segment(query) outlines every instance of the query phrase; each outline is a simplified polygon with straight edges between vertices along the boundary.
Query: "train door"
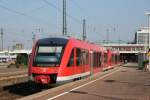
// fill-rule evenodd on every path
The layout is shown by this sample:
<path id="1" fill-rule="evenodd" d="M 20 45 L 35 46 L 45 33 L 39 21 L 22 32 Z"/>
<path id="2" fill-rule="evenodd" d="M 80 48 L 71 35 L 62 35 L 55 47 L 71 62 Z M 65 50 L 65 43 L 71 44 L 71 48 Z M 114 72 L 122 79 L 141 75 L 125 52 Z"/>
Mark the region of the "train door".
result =
<path id="1" fill-rule="evenodd" d="M 111 58 L 112 60 L 112 54 L 109 48 L 107 51 L 107 61 L 108 67 L 110 67 L 112 63 Z"/>
<path id="2" fill-rule="evenodd" d="M 69 59 L 67 66 L 67 68 L 70 74 L 72 75 L 76 74 L 75 70 L 76 72 L 75 66 L 75 62 L 76 64 L 75 60 L 76 58 L 75 57 L 76 53 L 75 55 L 75 49 L 72 49 Z"/>
<path id="3" fill-rule="evenodd" d="M 93 73 L 94 67 L 93 69 L 94 65 L 93 59 L 94 59 L 93 55 L 93 51 L 90 51 L 90 75 L 94 74 Z"/>
<path id="4" fill-rule="evenodd" d="M 80 57 L 81 55 L 81 73 L 84 73 L 84 51 L 82 49 L 81 53 Z"/>
<path id="5" fill-rule="evenodd" d="M 81 50 L 81 67 L 82 65 L 81 69 L 81 73 L 87 72 L 86 71 L 86 63 L 87 51 L 85 50 Z"/>

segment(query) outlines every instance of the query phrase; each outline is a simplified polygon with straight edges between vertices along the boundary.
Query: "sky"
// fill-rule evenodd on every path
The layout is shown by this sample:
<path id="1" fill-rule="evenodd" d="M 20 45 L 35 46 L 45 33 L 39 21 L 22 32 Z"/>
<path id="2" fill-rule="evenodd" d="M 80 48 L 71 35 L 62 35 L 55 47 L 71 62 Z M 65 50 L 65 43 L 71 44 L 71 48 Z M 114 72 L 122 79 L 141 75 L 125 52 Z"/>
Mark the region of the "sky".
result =
<path id="1" fill-rule="evenodd" d="M 86 18 L 86 26 L 87 40 L 94 42 L 102 41 L 106 40 L 107 36 L 107 30 L 109 30 L 109 40 L 112 42 L 118 42 L 119 39 L 125 42 L 130 42 L 134 40 L 134 35 L 137 30 L 142 26 L 147 26 L 148 22 L 148 17 L 143 13 L 150 12 L 150 0 L 67 0 L 67 31 L 68 35 L 72 35 L 74 37 L 80 37 L 81 39 L 82 33 L 82 20 Z M 36 35 L 36 39 L 47 37 L 54 35 L 62 35 L 62 0 L 0 0 L 0 28 L 4 28 L 4 45 L 5 49 L 19 42 L 25 44 L 25 48 L 30 49 L 32 46 L 32 39 L 34 34 Z"/>

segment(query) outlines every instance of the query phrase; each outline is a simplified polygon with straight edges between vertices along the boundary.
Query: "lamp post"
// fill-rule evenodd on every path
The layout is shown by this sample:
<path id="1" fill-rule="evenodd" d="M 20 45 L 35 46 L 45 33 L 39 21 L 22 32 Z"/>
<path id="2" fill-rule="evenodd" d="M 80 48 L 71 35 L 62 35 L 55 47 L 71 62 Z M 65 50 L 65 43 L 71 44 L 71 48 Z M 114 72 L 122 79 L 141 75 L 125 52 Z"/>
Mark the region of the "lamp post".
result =
<path id="1" fill-rule="evenodd" d="M 148 51 L 150 48 L 150 12 L 148 12 L 144 14 L 148 16 Z M 149 67 L 150 65 L 150 55 L 149 57 Z"/>

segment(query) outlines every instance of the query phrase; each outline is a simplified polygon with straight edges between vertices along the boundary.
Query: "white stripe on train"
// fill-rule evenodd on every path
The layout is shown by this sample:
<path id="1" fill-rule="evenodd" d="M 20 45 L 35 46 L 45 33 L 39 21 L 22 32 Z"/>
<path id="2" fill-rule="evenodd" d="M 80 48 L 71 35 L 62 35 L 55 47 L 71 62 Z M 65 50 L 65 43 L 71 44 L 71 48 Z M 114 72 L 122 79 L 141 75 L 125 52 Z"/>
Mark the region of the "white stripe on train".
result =
<path id="1" fill-rule="evenodd" d="M 82 77 L 90 75 L 90 71 L 83 73 L 74 75 L 66 76 L 58 76 L 57 78 L 57 82 L 64 81 L 66 81 L 74 79 L 80 77 Z M 103 70 L 107 70 L 112 68 L 116 66 L 108 66 L 107 68 L 103 68 Z"/>
<path id="2" fill-rule="evenodd" d="M 58 83 L 60 81 L 65 81 L 74 79 L 80 77 L 82 77 L 90 75 L 90 71 L 83 73 L 69 76 L 58 76 L 57 79 Z"/>

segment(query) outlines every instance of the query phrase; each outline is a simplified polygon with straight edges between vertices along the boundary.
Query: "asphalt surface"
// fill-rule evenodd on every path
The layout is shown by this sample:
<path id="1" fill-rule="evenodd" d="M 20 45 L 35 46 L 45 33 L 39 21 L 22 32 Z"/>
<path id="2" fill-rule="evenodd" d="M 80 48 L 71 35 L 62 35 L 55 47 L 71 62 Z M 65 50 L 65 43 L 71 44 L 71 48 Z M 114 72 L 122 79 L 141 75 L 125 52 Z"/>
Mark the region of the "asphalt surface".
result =
<path id="1" fill-rule="evenodd" d="M 58 87 L 57 89 L 47 90 L 48 91 L 41 93 L 45 95 L 38 94 L 33 96 L 34 97 L 30 96 L 29 98 L 25 98 L 22 100 L 27 99 L 44 100 L 48 99 L 46 100 L 150 100 L 150 72 L 146 72 L 142 70 L 137 70 L 137 65 L 135 64 L 129 63 L 124 66 L 119 67 L 112 70 L 103 75 L 99 75 L 95 77 L 93 77 L 90 81 L 87 79 L 89 81 L 79 82 L 71 85 Z"/>

